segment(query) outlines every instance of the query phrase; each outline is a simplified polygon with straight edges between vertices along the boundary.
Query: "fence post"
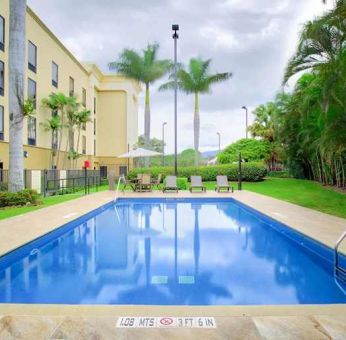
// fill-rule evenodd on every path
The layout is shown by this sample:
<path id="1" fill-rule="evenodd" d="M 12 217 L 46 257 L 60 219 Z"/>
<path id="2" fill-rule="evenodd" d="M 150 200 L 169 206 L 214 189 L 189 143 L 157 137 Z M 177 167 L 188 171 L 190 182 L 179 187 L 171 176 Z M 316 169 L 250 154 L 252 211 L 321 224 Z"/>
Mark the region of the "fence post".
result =
<path id="1" fill-rule="evenodd" d="M 88 168 L 84 167 L 84 173 L 85 187 L 85 195 L 87 195 L 87 169 Z"/>
<path id="2" fill-rule="evenodd" d="M 46 184 L 47 180 L 47 170 L 45 170 L 47 169 L 43 170 L 44 175 L 43 178 L 44 176 L 43 181 L 43 191 L 44 197 L 46 197 L 46 193 L 47 187 L 46 188 L 47 182 Z"/>

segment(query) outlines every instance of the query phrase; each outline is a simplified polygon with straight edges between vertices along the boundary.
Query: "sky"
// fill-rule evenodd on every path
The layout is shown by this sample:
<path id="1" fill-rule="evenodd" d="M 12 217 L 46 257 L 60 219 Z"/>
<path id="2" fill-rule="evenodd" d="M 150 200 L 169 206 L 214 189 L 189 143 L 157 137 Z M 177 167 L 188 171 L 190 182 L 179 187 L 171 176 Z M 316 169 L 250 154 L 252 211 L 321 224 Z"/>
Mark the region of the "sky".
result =
<path id="1" fill-rule="evenodd" d="M 233 72 L 233 77 L 226 82 L 214 85 L 210 94 L 202 95 L 200 99 L 200 151 L 218 150 L 218 131 L 221 135 L 221 148 L 245 136 L 245 111 L 240 108 L 244 105 L 248 107 L 250 124 L 253 118 L 252 111 L 259 105 L 271 100 L 280 89 L 284 70 L 288 60 L 294 52 L 303 23 L 323 13 L 328 7 L 319 0 L 130 0 L 28 0 L 29 5 L 74 55 L 81 61 L 94 62 L 105 72 L 109 72 L 107 64 L 117 59 L 123 48 L 132 48 L 140 52 L 149 43 L 158 42 L 160 46 L 159 59 L 173 59 L 173 42 L 171 28 L 171 24 L 179 24 L 178 61 L 187 64 L 191 57 L 212 58 L 211 72 Z M 166 133 L 166 150 L 171 153 L 174 149 L 174 105 L 172 92 L 158 92 L 157 88 L 167 79 L 164 78 L 155 82 L 151 89 L 151 137 L 161 138 L 162 122 L 167 122 Z M 178 93 L 178 150 L 193 147 L 193 96 Z M 141 92 L 139 112 L 139 132 L 144 133 L 144 96 Z"/>

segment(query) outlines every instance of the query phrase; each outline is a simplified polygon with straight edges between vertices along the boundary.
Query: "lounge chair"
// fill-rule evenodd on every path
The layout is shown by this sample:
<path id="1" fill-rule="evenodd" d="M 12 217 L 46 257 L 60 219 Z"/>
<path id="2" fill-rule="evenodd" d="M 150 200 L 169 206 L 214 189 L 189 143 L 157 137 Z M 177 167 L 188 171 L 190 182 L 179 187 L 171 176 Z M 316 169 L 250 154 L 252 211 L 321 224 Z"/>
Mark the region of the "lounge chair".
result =
<path id="1" fill-rule="evenodd" d="M 140 192 L 145 191 L 151 191 L 152 189 L 151 175 L 149 174 L 142 174 L 138 184 L 137 185 L 137 189 L 138 187 Z"/>
<path id="2" fill-rule="evenodd" d="M 215 178 L 217 179 L 217 183 L 215 187 L 215 191 L 220 192 L 224 190 L 226 190 L 228 193 L 231 189 L 231 192 L 234 192 L 234 190 L 233 186 L 230 185 L 228 181 L 227 176 L 223 176 L 219 175 Z"/>
<path id="3" fill-rule="evenodd" d="M 152 181 L 152 186 L 154 187 L 155 185 L 158 190 L 160 189 L 160 185 L 162 180 L 162 174 L 159 174 L 157 179 Z"/>
<path id="4" fill-rule="evenodd" d="M 178 192 L 177 181 L 177 180 L 176 176 L 167 176 L 165 180 L 164 188 L 163 189 L 163 193 L 165 193 L 167 191 L 174 191 Z"/>
<path id="5" fill-rule="evenodd" d="M 124 185 L 122 189 L 122 192 L 124 192 L 127 186 L 131 186 L 130 187 L 134 192 L 135 190 L 135 186 L 136 188 L 137 181 L 130 180 L 123 175 L 122 177 Z"/>
<path id="6" fill-rule="evenodd" d="M 206 192 L 206 188 L 203 184 L 202 181 L 202 177 L 200 176 L 191 176 L 191 182 L 190 191 L 192 194 L 193 190 L 193 189 L 200 190 L 203 192 Z"/>

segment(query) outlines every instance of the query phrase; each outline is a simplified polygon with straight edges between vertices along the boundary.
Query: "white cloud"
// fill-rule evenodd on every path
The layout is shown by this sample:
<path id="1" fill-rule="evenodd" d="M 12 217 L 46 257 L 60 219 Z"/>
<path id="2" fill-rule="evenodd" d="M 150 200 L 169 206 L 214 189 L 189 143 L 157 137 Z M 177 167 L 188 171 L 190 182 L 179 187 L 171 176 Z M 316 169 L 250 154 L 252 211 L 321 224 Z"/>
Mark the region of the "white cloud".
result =
<path id="1" fill-rule="evenodd" d="M 217 148 L 217 138 L 216 133 L 219 129 L 223 146 L 244 136 L 245 132 L 244 113 L 240 106 L 245 105 L 252 109 L 264 102 L 270 100 L 280 88 L 284 68 L 287 61 L 294 51 L 303 22 L 313 18 L 329 8 L 317 0 L 218 0 L 211 3 L 209 0 L 149 0 L 145 1 L 135 0 L 101 0 L 97 1 L 87 0 L 28 0 L 29 4 L 49 27 L 78 58 L 98 63 L 103 70 L 107 71 L 108 62 L 115 60 L 123 48 L 130 47 L 140 50 L 149 42 L 157 41 L 161 44 L 159 58 L 173 58 L 173 42 L 171 36 L 171 24 L 176 23 L 180 24 L 178 47 L 178 60 L 186 63 L 189 58 L 197 56 L 213 59 L 211 68 L 213 72 L 233 71 L 234 75 L 231 80 L 213 87 L 212 94 L 204 95 L 200 97 L 201 119 L 201 149 Z M 161 138 L 161 123 L 167 120 L 167 151 L 172 152 L 174 143 L 173 124 L 173 93 L 157 93 L 159 82 L 151 89 L 152 136 Z M 193 98 L 179 93 L 178 134 L 179 149 L 193 147 Z M 139 129 L 143 132 L 143 95 L 141 95 Z"/>

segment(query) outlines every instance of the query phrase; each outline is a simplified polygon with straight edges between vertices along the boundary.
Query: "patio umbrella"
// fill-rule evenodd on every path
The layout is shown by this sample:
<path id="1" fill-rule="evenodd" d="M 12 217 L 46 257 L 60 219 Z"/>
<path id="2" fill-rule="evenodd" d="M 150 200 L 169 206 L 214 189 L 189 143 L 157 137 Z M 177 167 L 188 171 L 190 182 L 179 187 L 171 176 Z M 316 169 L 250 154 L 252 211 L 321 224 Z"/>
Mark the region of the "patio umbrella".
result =
<path id="1" fill-rule="evenodd" d="M 141 148 L 137 148 L 126 153 L 119 155 L 118 158 L 131 158 L 148 157 L 157 156 L 161 155 L 161 153 L 154 151 Z"/>

